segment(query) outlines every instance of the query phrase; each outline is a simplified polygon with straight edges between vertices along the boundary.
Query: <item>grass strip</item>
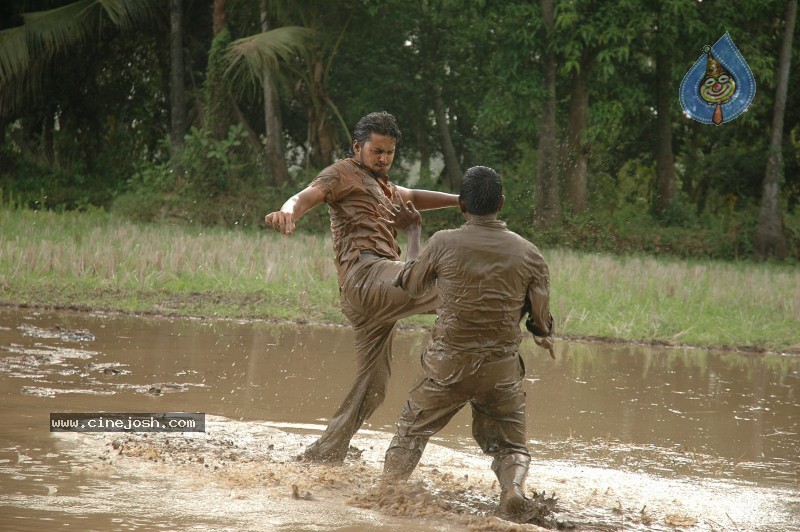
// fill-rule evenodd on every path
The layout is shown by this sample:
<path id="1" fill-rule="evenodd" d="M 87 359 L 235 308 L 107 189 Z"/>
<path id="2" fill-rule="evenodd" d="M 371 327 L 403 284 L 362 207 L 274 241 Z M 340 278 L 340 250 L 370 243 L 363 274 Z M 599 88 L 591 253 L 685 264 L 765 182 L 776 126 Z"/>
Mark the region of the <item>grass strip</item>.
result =
<path id="1" fill-rule="evenodd" d="M 174 225 L 137 225 L 103 212 L 74 213 L 0 209 L 0 304 L 220 317 L 346 323 L 340 309 L 331 237 L 299 233 L 286 238 L 273 232 Z M 645 256 L 611 256 L 561 249 L 542 249 L 551 269 L 552 310 L 558 321 L 558 335 L 709 347 L 729 347 L 783 351 L 797 349 L 800 336 L 800 276 L 794 266 L 763 263 L 704 262 Z M 403 320 L 406 324 L 428 326 L 434 318 L 423 316 Z"/>

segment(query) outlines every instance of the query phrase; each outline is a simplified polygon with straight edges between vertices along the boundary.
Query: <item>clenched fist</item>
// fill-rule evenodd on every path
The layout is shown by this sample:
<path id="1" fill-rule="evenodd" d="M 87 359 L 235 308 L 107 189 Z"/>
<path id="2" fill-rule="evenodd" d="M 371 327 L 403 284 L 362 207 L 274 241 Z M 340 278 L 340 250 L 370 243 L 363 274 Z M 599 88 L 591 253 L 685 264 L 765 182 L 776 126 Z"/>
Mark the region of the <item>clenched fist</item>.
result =
<path id="1" fill-rule="evenodd" d="M 293 215 L 289 213 L 281 211 L 278 211 L 267 214 L 265 217 L 266 224 L 274 229 L 284 235 L 289 235 L 295 230 L 295 223 L 293 219 Z"/>

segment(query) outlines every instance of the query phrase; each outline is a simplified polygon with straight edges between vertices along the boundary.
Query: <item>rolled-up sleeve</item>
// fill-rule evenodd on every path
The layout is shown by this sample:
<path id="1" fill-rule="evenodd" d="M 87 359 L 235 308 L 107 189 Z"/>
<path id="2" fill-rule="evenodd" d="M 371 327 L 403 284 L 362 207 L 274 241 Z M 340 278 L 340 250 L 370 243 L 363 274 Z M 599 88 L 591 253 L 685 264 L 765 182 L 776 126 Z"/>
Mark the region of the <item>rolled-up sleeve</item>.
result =
<path id="1" fill-rule="evenodd" d="M 318 175 L 309 185 L 317 188 L 323 191 L 325 198 L 325 202 L 330 204 L 338 201 L 352 192 L 354 188 L 355 179 L 350 173 L 341 171 L 342 166 L 333 165 L 321 171 Z"/>

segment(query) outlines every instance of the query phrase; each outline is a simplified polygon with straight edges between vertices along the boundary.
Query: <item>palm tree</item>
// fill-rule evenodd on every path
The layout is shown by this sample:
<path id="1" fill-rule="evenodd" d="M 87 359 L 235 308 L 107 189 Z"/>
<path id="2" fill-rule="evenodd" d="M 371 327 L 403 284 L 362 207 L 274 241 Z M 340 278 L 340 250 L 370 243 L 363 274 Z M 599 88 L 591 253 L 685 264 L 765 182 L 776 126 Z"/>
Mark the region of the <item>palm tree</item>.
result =
<path id="1" fill-rule="evenodd" d="M 306 166 L 326 166 L 334 160 L 340 130 L 350 144 L 350 131 L 337 106 L 329 93 L 329 80 L 332 67 L 343 40 L 358 9 L 356 4 L 340 0 L 277 0 L 269 2 L 270 10 L 276 20 L 287 26 L 294 24 L 314 32 L 315 39 L 306 46 L 296 60 L 285 64 L 288 75 L 284 77 L 293 87 L 295 99 L 305 108 L 307 119 L 307 135 L 306 146 L 310 154 L 306 159 Z"/>
<path id="2" fill-rule="evenodd" d="M 22 14 L 23 25 L 0 31 L 0 114 L 7 114 L 23 105 L 27 98 L 35 95 L 41 86 L 47 65 L 60 55 L 68 53 L 70 49 L 97 37 L 102 28 L 109 25 L 124 30 L 134 29 L 155 19 L 158 4 L 153 0 L 142 0 L 134 2 L 122 0 L 81 0 L 50 10 Z"/>
<path id="3" fill-rule="evenodd" d="M 22 14 L 23 25 L 0 31 L 0 116 L 7 115 L 23 106 L 28 99 L 37 95 L 42 84 L 48 64 L 85 43 L 98 38 L 104 26 L 111 26 L 123 31 L 135 30 L 156 20 L 158 14 L 162 14 L 162 4 L 154 0 L 80 0 L 51 10 Z M 277 185 L 288 178 L 281 140 L 280 121 L 273 92 L 269 92 L 280 59 L 287 59 L 304 50 L 303 46 L 314 37 L 314 31 L 303 28 L 284 27 L 260 33 L 231 43 L 220 54 L 223 63 L 220 73 L 226 79 L 216 80 L 223 86 L 245 87 L 250 79 L 262 83 L 265 96 L 265 109 L 272 109 L 267 121 L 267 156 Z M 181 46 L 182 37 L 181 2 L 174 1 L 169 4 L 171 40 L 171 58 L 172 142 L 175 147 L 180 145 L 186 129 L 182 85 Z M 214 26 L 225 26 L 225 1 L 215 0 Z"/>
<path id="4" fill-rule="evenodd" d="M 226 77 L 235 91 L 242 91 L 252 85 L 260 85 L 264 99 L 264 104 L 266 135 L 266 159 L 272 171 L 273 185 L 280 185 L 288 181 L 288 176 L 281 133 L 281 125 L 280 110 L 273 80 L 280 70 L 281 60 L 288 60 L 294 57 L 298 51 L 306 50 L 307 44 L 313 42 L 317 34 L 311 29 L 293 26 L 287 26 L 266 31 L 233 41 L 226 49 L 225 60 L 227 64 Z M 266 24 L 265 19 L 262 19 L 262 29 Z"/>

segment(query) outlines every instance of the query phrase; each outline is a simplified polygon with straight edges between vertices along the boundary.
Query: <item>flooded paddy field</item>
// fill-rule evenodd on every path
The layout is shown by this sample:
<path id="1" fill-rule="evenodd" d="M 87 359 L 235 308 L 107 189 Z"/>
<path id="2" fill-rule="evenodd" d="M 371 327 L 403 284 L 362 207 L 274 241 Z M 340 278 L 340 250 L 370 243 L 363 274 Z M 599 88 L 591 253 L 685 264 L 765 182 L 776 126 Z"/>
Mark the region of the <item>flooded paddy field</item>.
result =
<path id="1" fill-rule="evenodd" d="M 393 487 L 378 482 L 383 458 L 407 392 L 418 374 L 420 353 L 429 336 L 423 331 L 398 331 L 394 343 L 393 375 L 385 403 L 359 432 L 343 467 L 301 463 L 295 458 L 318 436 L 354 378 L 352 335 L 347 328 L 304 325 L 144 317 L 5 309 L 0 317 L 0 530 L 406 530 L 543 530 L 538 526 L 513 524 L 491 516 L 499 494 L 490 465 L 471 438 L 469 412 L 463 411 L 430 444 L 408 485 Z M 555 510 L 541 526 L 579 530 L 800 530 L 800 356 L 557 342 L 555 361 L 527 340 L 521 348 L 525 363 L 529 446 L 533 457 L 526 490 L 556 498 Z M 56 412 L 205 412 L 206 432 L 136 433 L 114 432 L 80 433 L 49 432 L 49 415 Z"/>

